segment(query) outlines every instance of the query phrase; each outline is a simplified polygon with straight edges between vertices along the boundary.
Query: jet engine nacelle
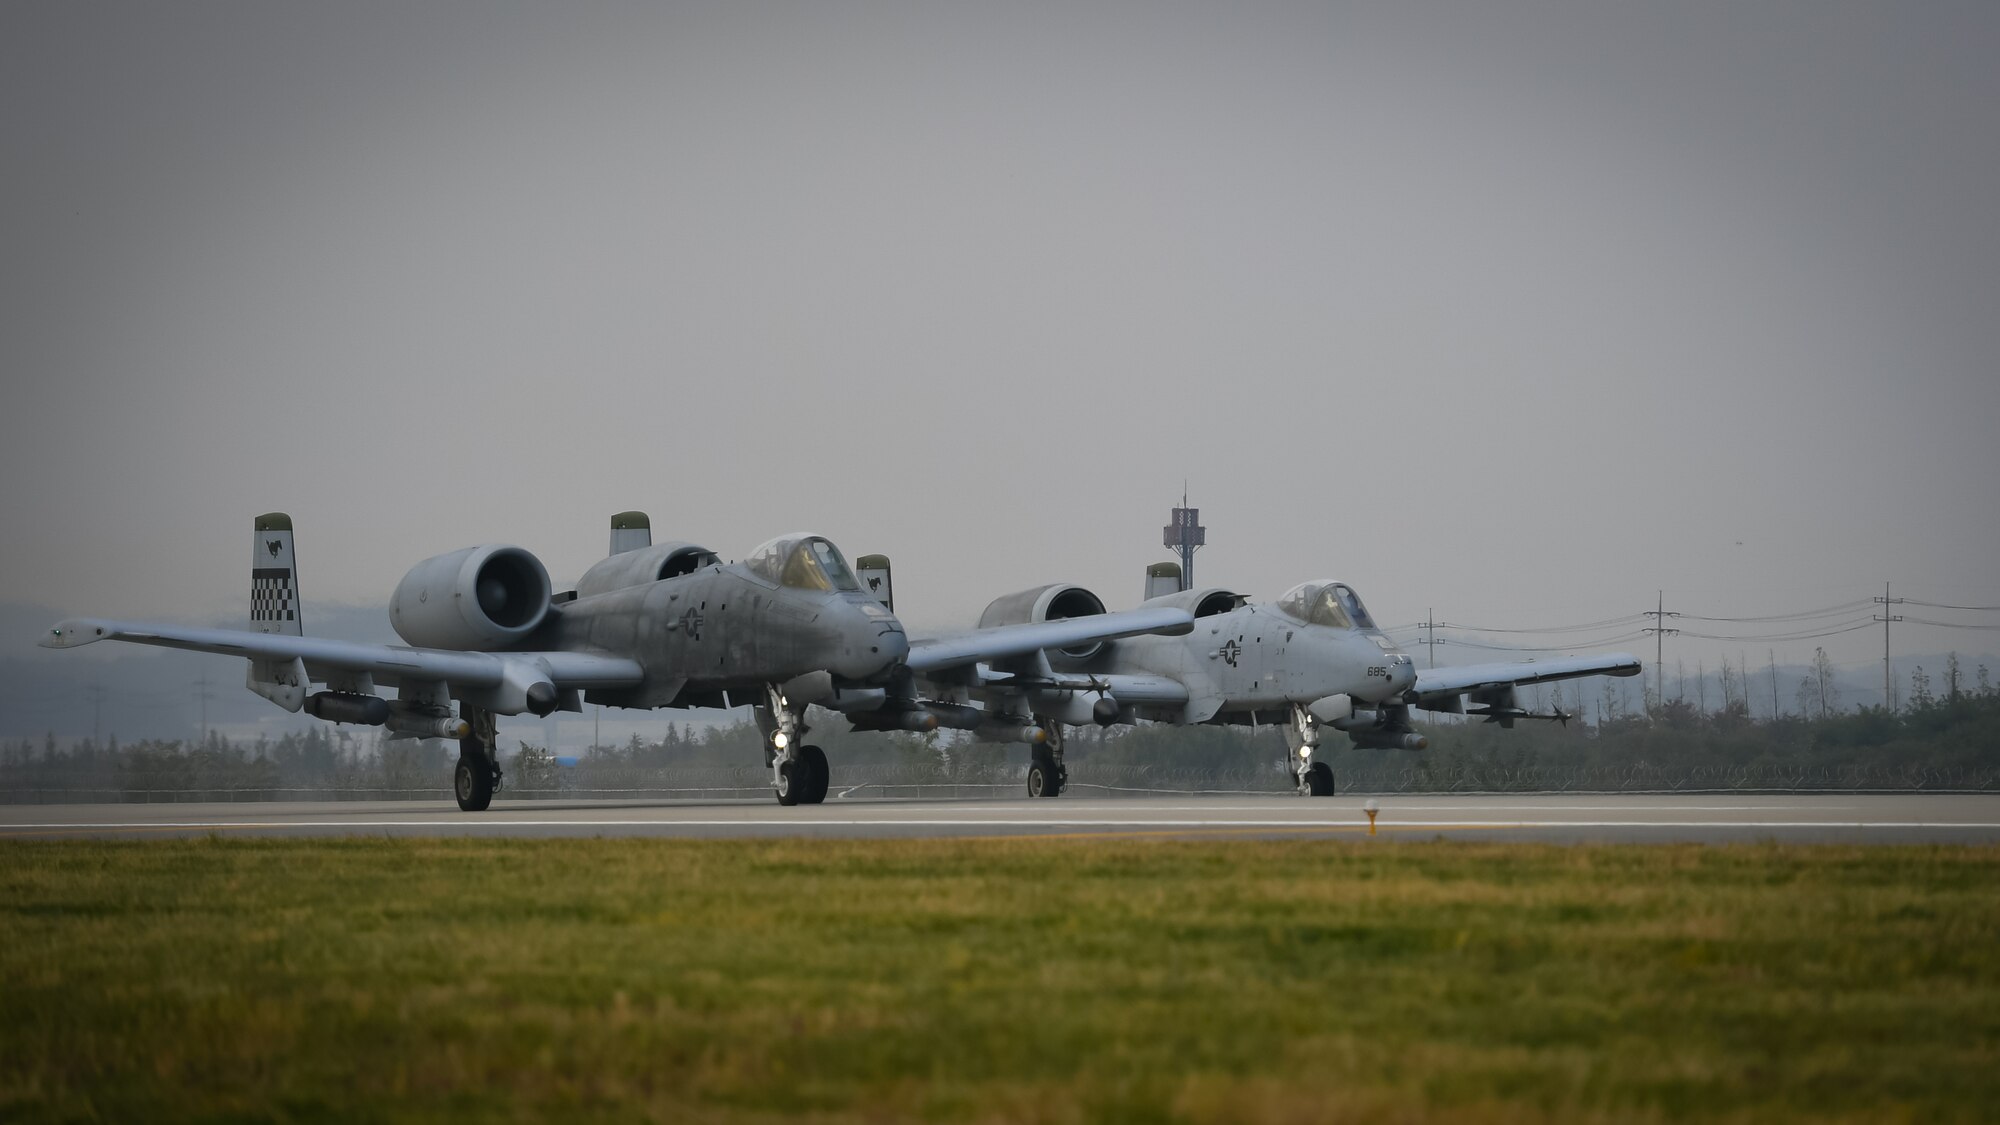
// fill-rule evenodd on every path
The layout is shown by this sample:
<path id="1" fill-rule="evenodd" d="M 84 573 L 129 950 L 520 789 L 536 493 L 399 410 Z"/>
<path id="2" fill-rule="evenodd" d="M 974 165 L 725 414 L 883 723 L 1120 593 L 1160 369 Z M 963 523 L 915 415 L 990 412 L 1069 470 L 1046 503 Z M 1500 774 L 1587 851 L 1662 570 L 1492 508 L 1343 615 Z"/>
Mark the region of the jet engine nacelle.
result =
<path id="1" fill-rule="evenodd" d="M 1034 623 L 1104 614 L 1106 610 L 1102 599 L 1084 587 L 1065 584 L 1053 584 L 1002 596 L 989 603 L 979 622 L 980 629 L 1002 625 Z M 1074 661 L 1086 661 L 1103 651 L 1105 642 L 1098 641 L 1056 651 Z"/>
<path id="2" fill-rule="evenodd" d="M 680 542 L 665 542 L 612 555 L 591 566 L 577 583 L 577 596 L 581 598 L 688 574 L 720 561 L 714 552 L 695 544 Z"/>
<path id="3" fill-rule="evenodd" d="M 1199 618 L 1228 612 L 1247 604 L 1248 597 L 1222 587 L 1211 587 L 1203 589 L 1171 592 L 1148 599 L 1145 604 L 1149 606 L 1162 606 L 1186 610 L 1192 616 Z"/>
<path id="4" fill-rule="evenodd" d="M 389 605 L 391 623 L 400 637 L 412 646 L 456 650 L 481 650 L 499 648 L 524 639 L 540 625 L 550 608 L 551 584 L 545 567 L 532 553 L 512 545 L 488 544 L 436 556 L 415 565 L 398 584 Z"/>

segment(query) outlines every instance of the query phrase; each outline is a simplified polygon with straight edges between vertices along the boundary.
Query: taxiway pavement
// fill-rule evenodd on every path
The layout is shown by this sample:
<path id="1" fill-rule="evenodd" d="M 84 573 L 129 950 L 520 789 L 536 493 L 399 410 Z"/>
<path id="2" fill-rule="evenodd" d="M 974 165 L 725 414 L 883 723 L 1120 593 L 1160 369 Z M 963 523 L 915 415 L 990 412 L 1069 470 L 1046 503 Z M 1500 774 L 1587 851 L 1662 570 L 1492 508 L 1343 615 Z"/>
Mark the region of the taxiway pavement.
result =
<path id="1" fill-rule="evenodd" d="M 781 808 L 768 798 L 727 801 L 497 801 L 486 814 L 461 814 L 451 802 L 330 802 L 52 805 L 0 805 L 0 839 L 226 836 L 801 837 L 822 838 L 1041 837 L 1367 837 L 1366 795 L 1313 799 L 1288 796 L 1173 796 L 1110 800 L 1074 793 L 1057 799 L 831 800 L 818 807 Z M 1377 795 L 1377 840 L 1460 839 L 1574 842 L 1701 842 L 2000 843 L 2000 794 L 1444 795 Z"/>

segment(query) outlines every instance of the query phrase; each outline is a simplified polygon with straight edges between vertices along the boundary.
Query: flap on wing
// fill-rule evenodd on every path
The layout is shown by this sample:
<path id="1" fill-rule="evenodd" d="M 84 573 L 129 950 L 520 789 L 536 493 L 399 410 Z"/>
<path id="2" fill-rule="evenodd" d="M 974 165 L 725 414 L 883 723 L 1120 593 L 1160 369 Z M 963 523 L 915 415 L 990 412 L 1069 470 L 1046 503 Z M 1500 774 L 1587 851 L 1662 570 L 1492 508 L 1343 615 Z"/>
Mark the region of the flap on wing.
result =
<path id="1" fill-rule="evenodd" d="M 998 626 L 940 638 L 913 641 L 906 665 L 919 673 L 1008 658 L 1048 649 L 1073 647 L 1087 643 L 1151 633 L 1176 634 L 1191 631 L 1194 618 L 1184 610 L 1164 608 L 1143 608 L 1126 611 L 1050 621 Z"/>
<path id="2" fill-rule="evenodd" d="M 1629 654 L 1614 653 L 1587 657 L 1569 657 L 1556 660 L 1500 663 L 1420 670 L 1411 694 L 1421 699 L 1442 695 L 1463 693 L 1485 687 L 1530 685 L 1595 675 L 1630 677 L 1641 673 L 1641 663 Z"/>

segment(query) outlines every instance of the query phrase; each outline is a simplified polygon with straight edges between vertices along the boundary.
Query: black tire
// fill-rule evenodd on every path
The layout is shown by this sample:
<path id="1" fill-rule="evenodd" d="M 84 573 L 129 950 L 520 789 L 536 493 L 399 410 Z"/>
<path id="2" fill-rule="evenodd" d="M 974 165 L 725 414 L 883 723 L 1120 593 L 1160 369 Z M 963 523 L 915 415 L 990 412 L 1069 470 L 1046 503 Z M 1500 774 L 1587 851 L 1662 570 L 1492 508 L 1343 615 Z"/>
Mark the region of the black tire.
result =
<path id="1" fill-rule="evenodd" d="M 798 804 L 804 788 L 804 779 L 800 776 L 803 771 L 799 770 L 797 761 L 787 761 L 779 764 L 775 792 L 779 805 L 789 807 Z"/>
<path id="2" fill-rule="evenodd" d="M 799 804 L 822 804 L 827 795 L 830 783 L 830 769 L 824 752 L 814 744 L 801 747 L 799 760 L 805 770 L 804 787 Z"/>
<path id="3" fill-rule="evenodd" d="M 1310 795 L 1329 797 L 1335 795 L 1335 780 L 1329 764 L 1323 762 L 1314 762 L 1306 773 Z"/>
<path id="4" fill-rule="evenodd" d="M 1031 765 L 1027 777 L 1027 791 L 1030 798 L 1056 797 L 1060 790 L 1060 783 L 1057 770 L 1050 760 L 1037 758 Z"/>
<path id="5" fill-rule="evenodd" d="M 458 806 L 464 812 L 483 812 L 489 808 L 493 794 L 493 781 L 492 770 L 483 757 L 469 755 L 462 752 L 457 761 L 454 773 L 454 788 Z"/>

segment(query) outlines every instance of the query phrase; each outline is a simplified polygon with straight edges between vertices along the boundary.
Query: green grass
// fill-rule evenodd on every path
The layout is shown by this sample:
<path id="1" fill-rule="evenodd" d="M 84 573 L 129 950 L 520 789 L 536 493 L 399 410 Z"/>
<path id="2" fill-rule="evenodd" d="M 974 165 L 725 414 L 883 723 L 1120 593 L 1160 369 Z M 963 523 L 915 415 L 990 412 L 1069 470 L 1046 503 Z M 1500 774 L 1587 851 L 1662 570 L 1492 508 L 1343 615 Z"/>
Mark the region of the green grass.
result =
<path id="1" fill-rule="evenodd" d="M 1818 1118 L 1864 1121 L 1987 1118 L 2000 1099 L 2000 848 L 1564 847 L 1369 842 L 408 840 L 0 843 L 0 1119 L 87 1119 L 865 1121 L 1524 1121 Z"/>

